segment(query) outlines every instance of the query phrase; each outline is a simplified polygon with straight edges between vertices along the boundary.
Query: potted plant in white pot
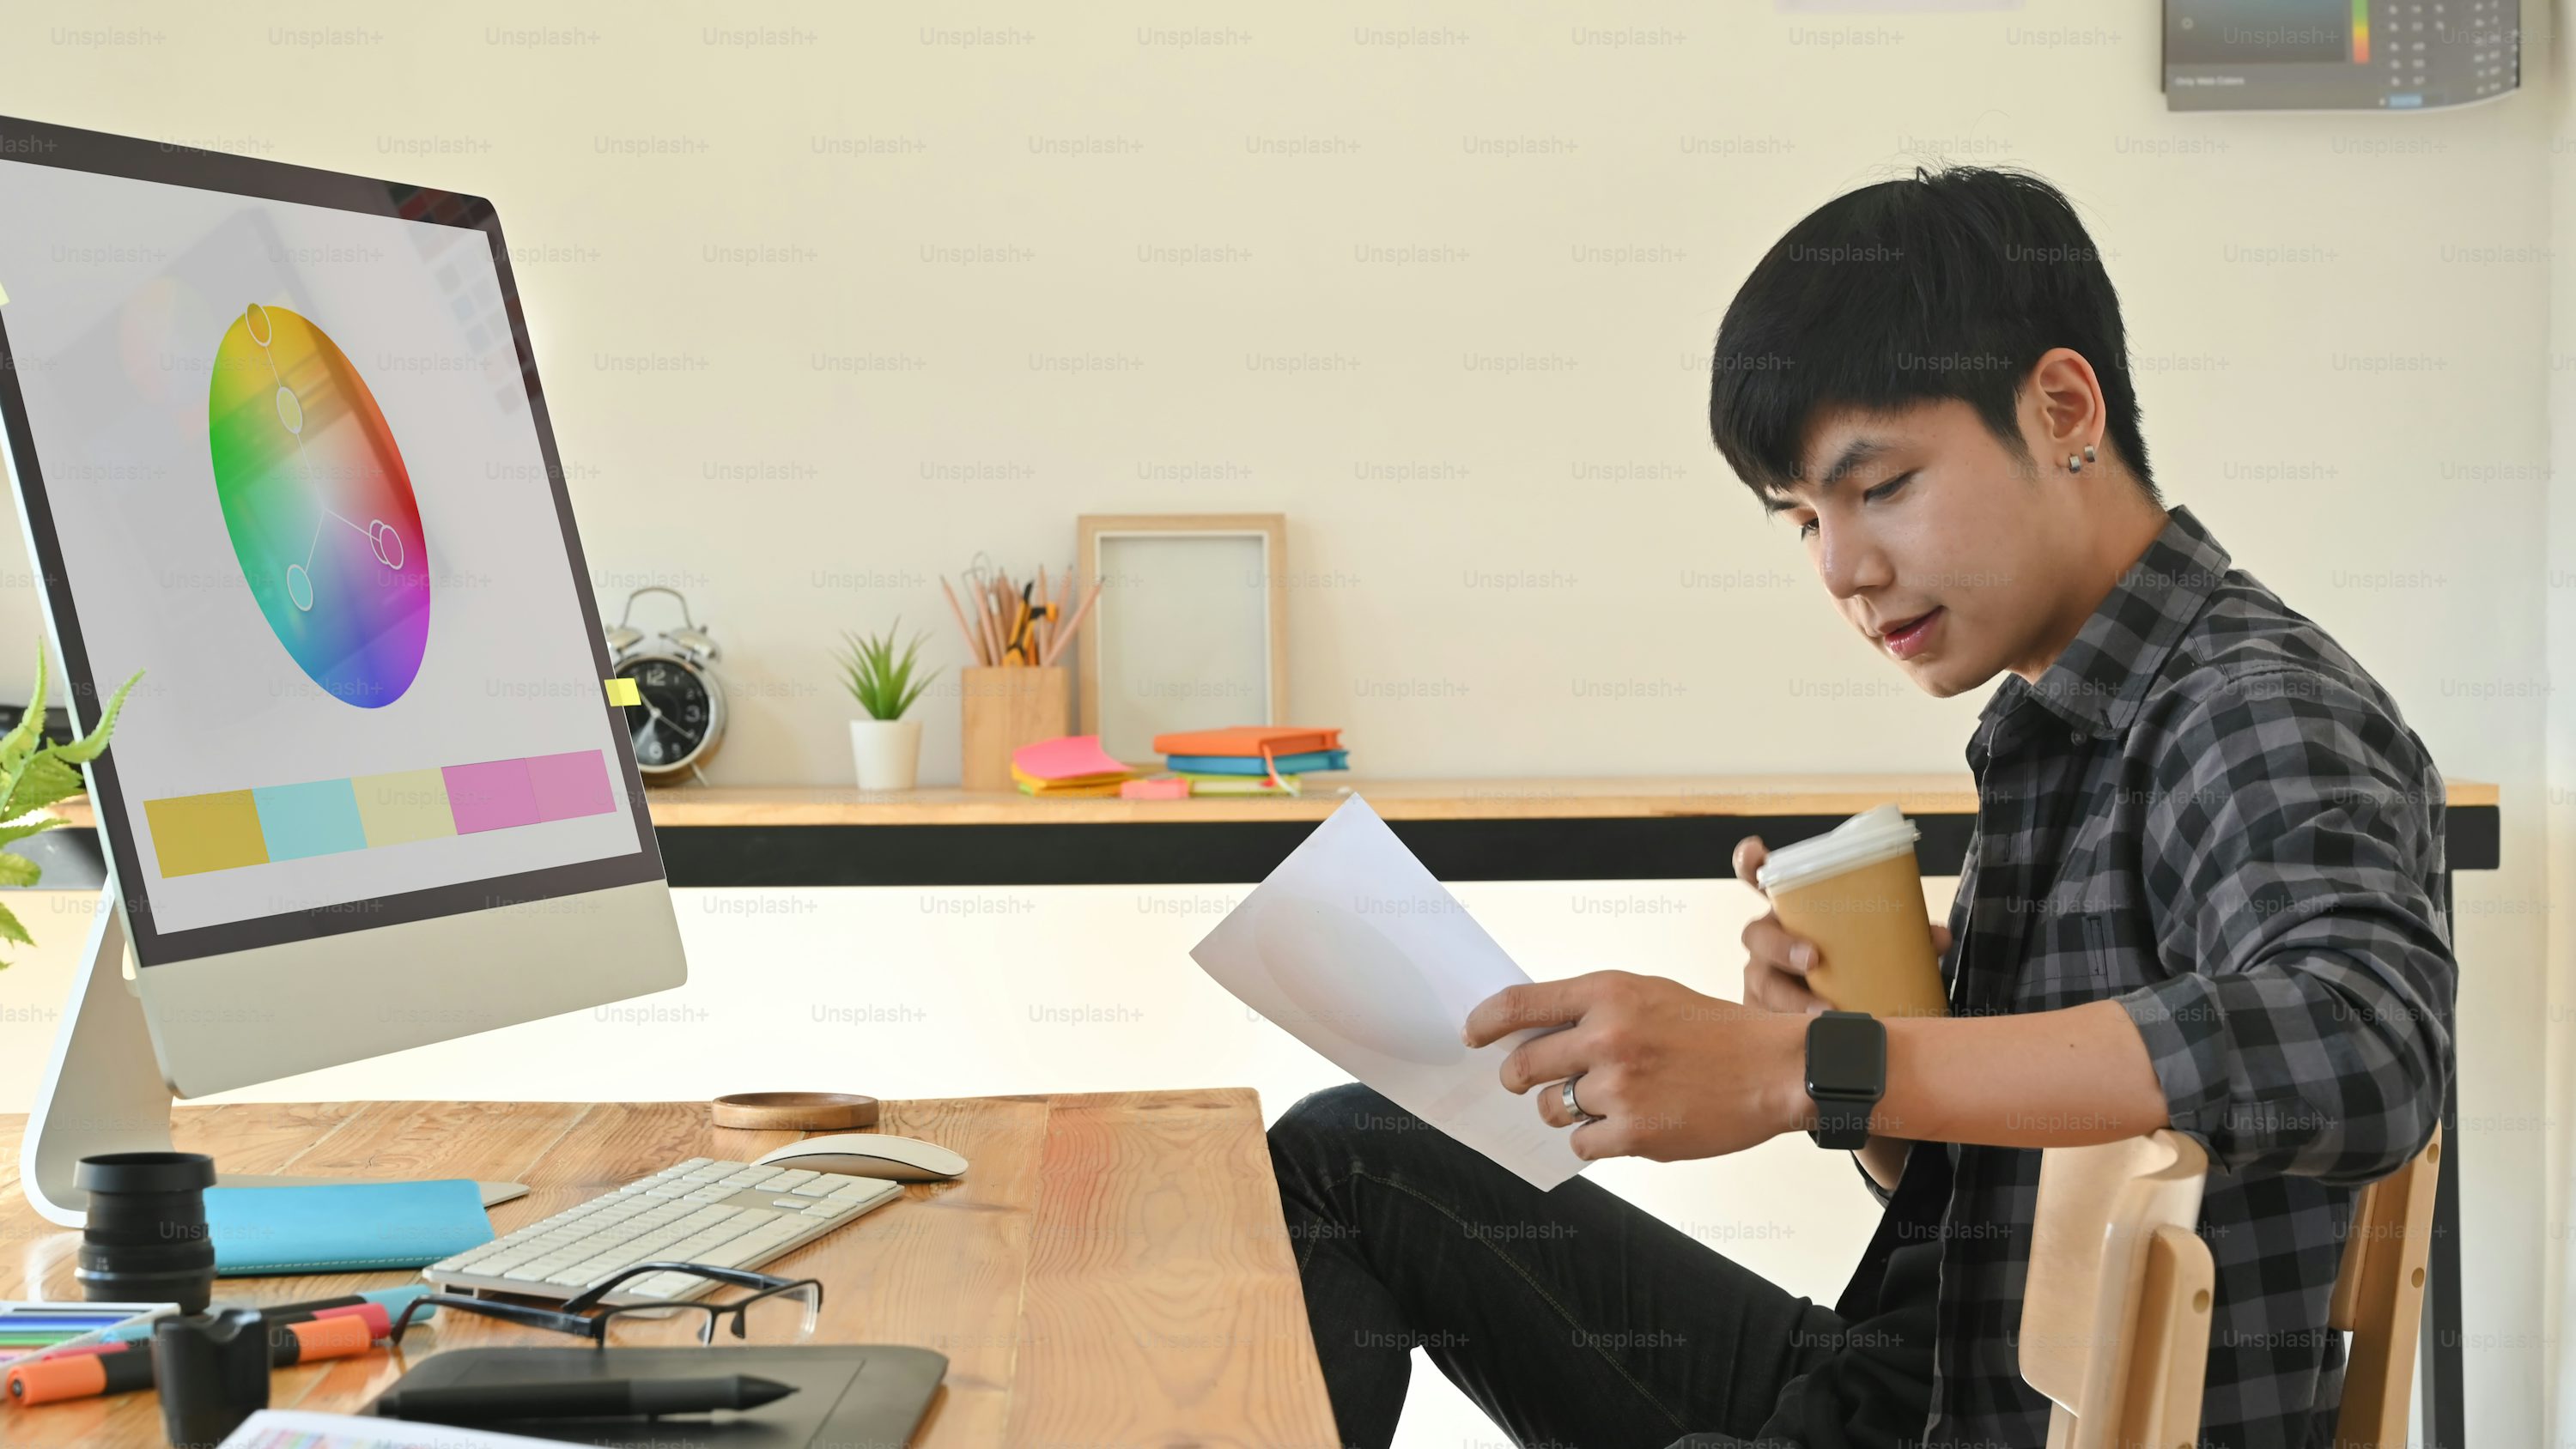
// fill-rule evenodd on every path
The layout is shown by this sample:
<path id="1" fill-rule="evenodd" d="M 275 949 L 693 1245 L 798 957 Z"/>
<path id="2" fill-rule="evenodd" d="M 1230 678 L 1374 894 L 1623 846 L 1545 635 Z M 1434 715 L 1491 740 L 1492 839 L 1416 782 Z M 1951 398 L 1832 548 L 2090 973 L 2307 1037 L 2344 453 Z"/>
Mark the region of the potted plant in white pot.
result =
<path id="1" fill-rule="evenodd" d="M 839 659 L 846 685 L 867 717 L 849 722 L 857 785 L 864 790 L 900 790 L 912 788 L 916 782 L 921 734 L 920 721 L 903 717 L 937 673 L 936 669 L 915 676 L 916 660 L 923 636 L 916 636 L 897 656 L 894 628 L 874 638 L 844 631 L 845 649 Z"/>

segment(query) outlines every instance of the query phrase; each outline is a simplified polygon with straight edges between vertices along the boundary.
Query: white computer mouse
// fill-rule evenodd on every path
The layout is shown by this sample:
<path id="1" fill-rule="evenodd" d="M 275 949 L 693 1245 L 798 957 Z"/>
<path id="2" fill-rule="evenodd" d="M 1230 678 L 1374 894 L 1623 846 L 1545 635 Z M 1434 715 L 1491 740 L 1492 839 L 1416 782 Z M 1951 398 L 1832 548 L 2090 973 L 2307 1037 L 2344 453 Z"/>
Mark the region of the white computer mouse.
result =
<path id="1" fill-rule="evenodd" d="M 758 1158 L 757 1163 L 825 1173 L 904 1182 L 940 1181 L 960 1177 L 968 1168 L 967 1160 L 951 1150 L 923 1140 L 870 1132 L 813 1137 L 783 1147 Z"/>

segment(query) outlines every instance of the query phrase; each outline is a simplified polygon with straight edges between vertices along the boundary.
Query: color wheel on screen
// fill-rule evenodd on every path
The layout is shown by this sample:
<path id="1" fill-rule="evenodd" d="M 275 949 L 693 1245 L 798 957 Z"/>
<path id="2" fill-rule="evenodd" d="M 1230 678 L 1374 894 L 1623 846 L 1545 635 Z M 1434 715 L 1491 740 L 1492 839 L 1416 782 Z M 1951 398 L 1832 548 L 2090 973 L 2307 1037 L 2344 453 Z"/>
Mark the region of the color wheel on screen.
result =
<path id="1" fill-rule="evenodd" d="M 217 347 L 208 405 L 210 451 L 218 497 L 242 575 L 270 629 L 303 672 L 332 697 L 361 708 L 380 708 L 402 697 L 418 674 L 427 642 L 431 605 L 427 549 L 415 496 L 390 426 L 354 365 L 323 330 L 295 312 L 252 302 L 233 320 Z"/>

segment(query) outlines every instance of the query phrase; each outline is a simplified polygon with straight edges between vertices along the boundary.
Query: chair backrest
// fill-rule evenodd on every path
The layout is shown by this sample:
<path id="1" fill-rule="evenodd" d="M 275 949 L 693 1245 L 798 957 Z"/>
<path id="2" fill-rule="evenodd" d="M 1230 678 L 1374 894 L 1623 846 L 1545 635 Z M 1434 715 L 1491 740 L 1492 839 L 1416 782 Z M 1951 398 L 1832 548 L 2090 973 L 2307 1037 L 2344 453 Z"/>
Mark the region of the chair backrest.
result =
<path id="1" fill-rule="evenodd" d="M 2356 1204 L 2329 1313 L 2329 1327 L 2352 1332 L 2335 1439 L 2336 1449 L 2402 1449 L 2408 1440 L 2411 1377 L 2420 1327 L 2433 1207 L 2443 1141 L 2439 1127 L 2422 1153 L 2394 1174 L 2365 1188 Z"/>
<path id="2" fill-rule="evenodd" d="M 2043 1153 L 2018 1345 L 2022 1377 L 2053 1402 L 2049 1449 L 2106 1449 L 2110 1446 L 2189 1446 L 2197 1443 L 2214 1286 L 2211 1252 L 2195 1231 L 2208 1161 L 2197 1143 L 2167 1129 L 2147 1136 L 2080 1148 L 2051 1148 Z"/>

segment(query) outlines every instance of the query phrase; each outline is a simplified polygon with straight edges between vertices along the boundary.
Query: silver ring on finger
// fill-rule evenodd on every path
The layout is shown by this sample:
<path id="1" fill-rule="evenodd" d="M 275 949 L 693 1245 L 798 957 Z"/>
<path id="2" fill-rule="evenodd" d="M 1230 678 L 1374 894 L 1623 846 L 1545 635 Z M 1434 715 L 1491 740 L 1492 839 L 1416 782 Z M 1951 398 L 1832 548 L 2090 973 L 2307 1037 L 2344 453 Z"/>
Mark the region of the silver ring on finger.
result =
<path id="1" fill-rule="evenodd" d="M 1576 1085 L 1582 1073 L 1578 1073 L 1561 1082 L 1559 1092 L 1560 1103 L 1568 1115 L 1577 1123 L 1595 1120 L 1579 1103 L 1576 1092 Z"/>

